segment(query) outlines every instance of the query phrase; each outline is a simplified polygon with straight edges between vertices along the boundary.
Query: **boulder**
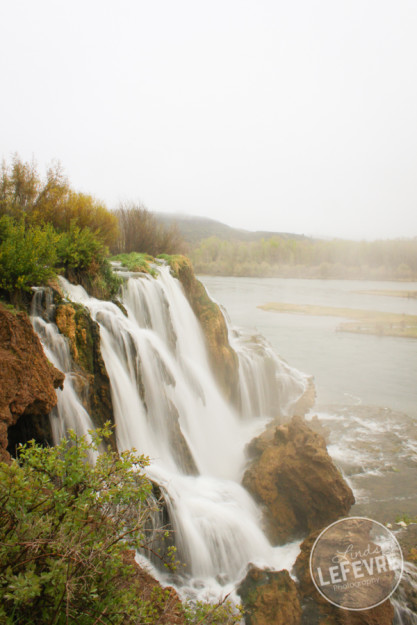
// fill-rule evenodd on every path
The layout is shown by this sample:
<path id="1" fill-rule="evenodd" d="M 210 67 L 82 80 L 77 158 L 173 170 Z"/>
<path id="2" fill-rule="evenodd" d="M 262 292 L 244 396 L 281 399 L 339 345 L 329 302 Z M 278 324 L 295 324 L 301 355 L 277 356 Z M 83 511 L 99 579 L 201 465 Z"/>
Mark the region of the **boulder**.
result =
<path id="1" fill-rule="evenodd" d="M 0 305 L 0 460 L 6 461 L 10 458 L 7 448 L 13 454 L 17 443 L 24 443 L 33 438 L 39 442 L 51 444 L 52 438 L 48 415 L 57 402 L 55 389 L 63 386 L 65 376 L 49 362 L 26 314 L 22 312 L 16 313 Z"/>
<path id="2" fill-rule="evenodd" d="M 291 578 L 287 570 L 273 571 L 266 569 L 260 569 L 253 565 L 250 565 L 247 575 L 237 588 L 237 593 L 241 596 L 246 625 L 301 625 L 301 609 L 295 582 Z"/>
<path id="3" fill-rule="evenodd" d="M 389 599 L 378 606 L 368 610 L 350 611 L 336 607 L 324 598 L 316 589 L 311 578 L 309 565 L 310 553 L 316 539 L 324 527 L 308 536 L 301 545 L 300 553 L 295 563 L 293 571 L 297 578 L 297 586 L 302 609 L 301 625 L 393 625 L 394 609 Z"/>
<path id="4" fill-rule="evenodd" d="M 334 464 L 327 452 L 324 438 L 310 429 L 302 418 L 294 416 L 289 423 L 266 431 L 249 445 L 248 452 L 252 458 L 251 462 L 244 475 L 243 484 L 263 509 L 265 530 L 273 544 L 282 544 L 307 535 L 314 530 L 324 527 L 341 517 L 346 516 L 354 501 L 353 493 Z"/>

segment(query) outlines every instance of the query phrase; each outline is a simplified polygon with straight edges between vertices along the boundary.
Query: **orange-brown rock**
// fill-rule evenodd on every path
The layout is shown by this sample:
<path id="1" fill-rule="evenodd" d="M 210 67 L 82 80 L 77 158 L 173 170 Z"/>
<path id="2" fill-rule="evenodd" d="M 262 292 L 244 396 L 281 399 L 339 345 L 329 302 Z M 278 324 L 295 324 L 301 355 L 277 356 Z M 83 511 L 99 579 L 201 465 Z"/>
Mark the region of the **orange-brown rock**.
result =
<path id="1" fill-rule="evenodd" d="M 232 402 L 237 401 L 238 371 L 238 359 L 237 355 L 230 345 L 228 338 L 228 331 L 225 319 L 219 306 L 210 299 L 203 285 L 195 276 L 190 260 L 184 256 L 174 256 L 169 260 L 172 271 L 182 284 L 186 296 L 201 325 L 204 335 L 210 362 L 216 379 L 226 398 Z"/>
<path id="2" fill-rule="evenodd" d="M 71 355 L 77 369 L 73 379 L 79 396 L 92 419 L 95 426 L 101 428 L 106 421 L 114 422 L 113 409 L 111 396 L 110 383 L 101 352 L 101 346 L 99 326 L 91 317 L 89 311 L 81 304 L 61 302 L 56 309 L 55 322 L 60 332 L 68 339 Z M 115 449 L 115 441 L 113 436 L 111 442 Z"/>
<path id="3" fill-rule="evenodd" d="M 236 590 L 241 597 L 244 610 L 245 621 L 246 625 L 301 625 L 301 608 L 295 583 L 291 578 L 287 570 L 273 571 L 266 569 L 260 569 L 251 564 L 247 575 Z"/>
<path id="4" fill-rule="evenodd" d="M 316 539 L 320 533 L 321 529 L 312 534 L 302 543 L 300 553 L 294 565 L 294 571 L 298 581 L 297 585 L 303 612 L 301 625 L 309 625 L 313 623 L 317 625 L 393 625 L 394 611 L 391 601 L 387 600 L 378 606 L 368 610 L 354 611 L 349 611 L 336 607 L 325 599 L 316 589 L 311 578 L 309 565 L 310 553 Z"/>
<path id="5" fill-rule="evenodd" d="M 183 615 L 182 605 L 179 597 L 175 589 L 171 587 L 163 588 L 160 583 L 135 562 L 135 551 L 130 550 L 125 552 L 123 558 L 124 562 L 132 567 L 132 574 L 128 581 L 124 580 L 123 584 L 128 584 L 136 589 L 138 600 L 145 601 L 149 601 L 153 600 L 155 623 L 162 625 L 185 625 L 186 621 Z M 156 593 L 159 599 L 155 601 Z"/>
<path id="6" fill-rule="evenodd" d="M 19 442 L 25 442 L 31 438 L 41 441 L 50 441 L 50 432 L 48 415 L 57 402 L 55 389 L 63 386 L 64 374 L 51 365 L 44 354 L 41 344 L 26 314 L 22 312 L 15 313 L 0 305 L 0 460 L 7 461 L 9 457 L 7 450 Z"/>
<path id="7" fill-rule="evenodd" d="M 354 501 L 353 493 L 327 453 L 325 441 L 320 435 L 312 431 L 301 417 L 294 417 L 289 423 L 267 431 L 249 444 L 249 453 L 254 457 L 243 478 L 243 485 L 263 507 L 265 528 L 273 544 L 281 544 L 296 538 L 305 536 L 316 529 L 323 527 L 347 514 Z"/>

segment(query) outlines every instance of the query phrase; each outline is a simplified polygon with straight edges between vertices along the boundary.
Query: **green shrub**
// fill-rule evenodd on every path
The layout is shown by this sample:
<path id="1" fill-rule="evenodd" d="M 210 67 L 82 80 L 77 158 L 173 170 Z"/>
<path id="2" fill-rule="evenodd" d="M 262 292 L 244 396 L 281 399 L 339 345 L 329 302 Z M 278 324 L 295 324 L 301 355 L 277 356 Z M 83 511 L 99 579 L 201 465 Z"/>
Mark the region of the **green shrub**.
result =
<path id="1" fill-rule="evenodd" d="M 57 259 L 57 247 L 59 236 L 51 225 L 25 227 L 23 220 L 16 223 L 11 217 L 6 215 L 0 218 L 0 288 L 10 292 L 18 290 L 29 291 L 32 286 L 43 284 L 56 275 L 55 266 Z"/>
<path id="2" fill-rule="evenodd" d="M 109 451 L 99 454 L 94 465 L 88 461 L 90 453 L 97 453 L 102 436 L 109 436 L 108 429 L 94 435 L 92 444 L 70 432 L 69 439 L 52 448 L 43 448 L 32 442 L 20 448 L 19 458 L 10 465 L 0 464 L 0 623 L 57 623 L 133 623 L 149 609 L 146 603 L 136 599 L 124 583 L 132 571 L 123 561 L 123 554 L 127 548 L 139 548 L 144 540 L 143 529 L 145 520 L 150 511 L 146 501 L 152 487 L 142 471 L 148 461 L 128 451 L 120 455 Z"/>
<path id="3" fill-rule="evenodd" d="M 106 257 L 108 253 L 108 250 L 92 231 L 86 227 L 81 229 L 74 220 L 71 224 L 68 231 L 63 232 L 58 242 L 57 250 L 58 262 L 66 269 L 70 269 L 76 272 L 86 270 L 97 269 Z"/>
<path id="4" fill-rule="evenodd" d="M 145 253 L 132 252 L 130 253 L 122 253 L 115 256 L 110 260 L 116 261 L 120 261 L 124 267 L 125 267 L 130 271 L 137 272 L 141 272 L 148 273 L 154 276 L 157 276 L 155 269 L 152 268 L 150 264 L 154 262 L 154 258 L 150 255 Z"/>
<path id="5" fill-rule="evenodd" d="M 9 165 L 3 162 L 0 173 L 0 215 L 7 214 L 15 218 L 20 219 L 24 217 L 27 224 L 38 225 L 49 223 L 59 232 L 64 232 L 70 229 L 70 223 L 75 222 L 80 229 L 89 228 L 103 245 L 113 245 L 119 235 L 118 222 L 117 217 L 100 202 L 90 195 L 77 192 L 72 189 L 59 162 L 49 168 L 44 179 L 40 177 L 35 162 L 29 163 L 22 162 L 16 154 Z"/>
<path id="6" fill-rule="evenodd" d="M 174 604 L 169 589 L 163 589 L 156 582 L 153 589 L 144 588 L 137 571 L 129 562 L 126 550 L 150 546 L 144 529 L 152 509 L 149 504 L 151 485 L 144 472 L 148 459 L 129 450 L 120 454 L 108 450 L 103 452 L 103 444 L 112 432 L 107 425 L 102 429 L 91 433 L 92 441 L 69 432 L 67 440 L 52 448 L 42 447 L 32 441 L 18 449 L 18 458 L 9 465 L 0 462 L 0 623 L 7 625 L 31 625 L 35 623 L 54 625 L 94 625 L 98 624 L 121 625 L 150 625 L 169 621 L 161 619 L 169 609 L 183 615 L 189 625 L 238 623 L 239 617 L 233 605 L 223 600 L 216 606 L 199 602 L 194 606 Z"/>

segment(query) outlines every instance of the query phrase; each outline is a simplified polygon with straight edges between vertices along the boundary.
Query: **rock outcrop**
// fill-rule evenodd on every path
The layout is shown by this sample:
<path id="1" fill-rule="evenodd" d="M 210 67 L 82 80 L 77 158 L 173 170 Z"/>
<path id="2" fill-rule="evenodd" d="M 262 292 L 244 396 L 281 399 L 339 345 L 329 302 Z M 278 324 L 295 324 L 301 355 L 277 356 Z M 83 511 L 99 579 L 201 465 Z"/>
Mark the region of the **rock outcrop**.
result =
<path id="1" fill-rule="evenodd" d="M 320 435 L 312 431 L 301 417 L 294 417 L 289 423 L 268 430 L 249 444 L 248 451 L 253 460 L 244 475 L 243 484 L 263 508 L 265 529 L 273 544 L 281 544 L 307 535 L 317 529 L 322 528 L 341 517 L 346 515 L 354 502 L 353 493 L 327 453 L 325 441 Z"/>
<path id="2" fill-rule="evenodd" d="M 191 262 L 186 256 L 173 256 L 168 259 L 173 273 L 182 284 L 186 296 L 201 325 L 203 331 L 211 365 L 216 379 L 226 398 L 234 403 L 237 401 L 238 374 L 238 358 L 235 352 L 229 344 L 227 326 L 223 315 L 219 306 L 210 299 L 202 283 L 195 277 Z"/>
<path id="3" fill-rule="evenodd" d="M 13 312 L 0 305 L 0 460 L 7 461 L 10 457 L 7 449 L 13 453 L 17 443 L 23 443 L 33 438 L 39 442 L 52 443 L 52 439 L 48 415 L 57 402 L 55 388 L 62 387 L 65 375 L 50 364 L 44 353 L 41 344 L 26 314 Z"/>
<path id="4" fill-rule="evenodd" d="M 237 588 L 237 592 L 241 598 L 245 617 L 245 624 L 250 625 L 301 625 L 301 608 L 295 583 L 291 578 L 287 570 L 273 571 L 266 569 L 260 569 L 251 564 L 247 575 Z"/>
<path id="5" fill-rule="evenodd" d="M 325 599 L 316 589 L 311 578 L 309 562 L 311 550 L 317 537 L 323 528 L 311 534 L 302 544 L 300 553 L 294 565 L 294 572 L 297 578 L 297 586 L 302 609 L 301 625 L 355 625 L 392 625 L 394 616 L 394 609 L 389 599 L 381 604 L 371 609 L 358 611 L 349 611 L 336 607 Z"/>
<path id="6" fill-rule="evenodd" d="M 83 306 L 75 303 L 61 302 L 56 306 L 55 322 L 59 330 L 69 341 L 71 356 L 78 370 L 78 376 L 74 375 L 74 379 L 77 392 L 96 427 L 101 427 L 107 421 L 114 423 L 113 409 L 111 396 L 110 383 L 101 352 L 99 326 L 91 317 L 88 310 Z M 115 449 L 115 442 L 112 438 L 112 443 Z"/>

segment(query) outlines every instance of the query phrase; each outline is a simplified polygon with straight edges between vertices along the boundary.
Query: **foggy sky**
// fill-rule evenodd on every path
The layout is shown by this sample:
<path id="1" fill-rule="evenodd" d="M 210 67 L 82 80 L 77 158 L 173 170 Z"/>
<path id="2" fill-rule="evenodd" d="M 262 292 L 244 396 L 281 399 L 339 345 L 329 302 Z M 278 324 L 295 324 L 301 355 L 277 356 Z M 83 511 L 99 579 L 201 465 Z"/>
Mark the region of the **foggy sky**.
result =
<path id="1" fill-rule="evenodd" d="M 24 159 L 35 158 L 43 172 L 52 159 L 60 159 L 73 187 L 99 197 L 112 209 L 121 200 L 142 201 L 150 210 L 204 215 L 241 228 L 367 239 L 417 236 L 417 0 L 116 0 L 2 0 L 0 7 L 0 53 L 1 75 L 0 121 L 0 157 L 9 159 L 15 151 Z"/>

